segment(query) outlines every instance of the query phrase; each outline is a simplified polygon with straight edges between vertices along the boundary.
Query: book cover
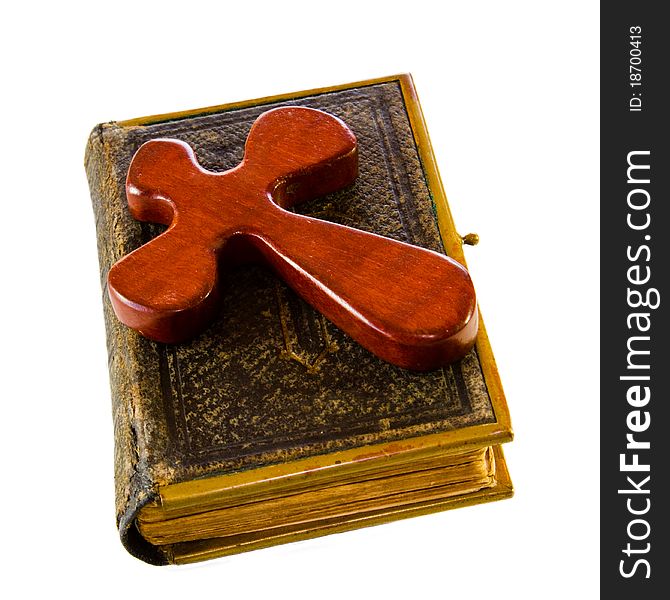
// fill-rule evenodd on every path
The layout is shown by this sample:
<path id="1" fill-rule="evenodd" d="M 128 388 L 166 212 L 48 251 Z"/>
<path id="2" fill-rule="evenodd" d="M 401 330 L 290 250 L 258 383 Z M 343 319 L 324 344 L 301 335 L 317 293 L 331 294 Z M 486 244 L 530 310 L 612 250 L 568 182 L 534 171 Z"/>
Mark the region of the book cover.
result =
<path id="1" fill-rule="evenodd" d="M 375 357 L 320 315 L 270 272 L 259 267 L 243 267 L 229 274 L 219 319 L 201 335 L 186 344 L 166 345 L 147 340 L 115 319 L 106 291 L 106 276 L 112 264 L 162 231 L 161 227 L 135 221 L 127 210 L 124 181 L 133 153 L 147 140 L 166 136 L 189 142 L 203 168 L 222 172 L 240 163 L 248 130 L 260 114 L 276 106 L 296 105 L 319 109 L 341 118 L 355 133 L 359 146 L 359 176 L 352 187 L 296 207 L 296 211 L 445 253 L 463 264 L 462 241 L 453 224 L 410 76 L 404 75 L 181 113 L 101 124 L 91 132 L 85 159 L 96 223 L 113 404 L 117 522 L 123 543 L 133 555 L 151 563 L 187 562 L 466 504 L 511 496 L 512 490 L 499 444 L 512 440 L 509 414 L 483 323 L 474 349 L 461 361 L 429 373 L 417 373 L 396 367 Z M 226 522 L 220 511 L 234 505 L 239 516 L 253 503 L 308 492 L 303 501 L 317 503 L 356 483 L 363 503 L 342 511 L 330 504 L 312 520 L 284 520 L 280 524 L 264 523 L 226 535 L 219 524 L 205 539 L 160 544 L 148 539 L 141 522 L 150 522 L 156 510 L 174 511 L 175 518 L 208 512 L 221 523 Z M 451 478 L 457 463 L 449 456 L 480 450 L 479 464 L 488 470 L 479 488 L 456 486 Z M 440 469 L 446 480 L 434 485 L 415 476 L 422 469 Z M 389 493 L 398 473 L 407 482 Z M 290 512 L 290 501 L 282 499 L 280 511 Z M 382 481 L 372 490 L 370 482 L 374 473 Z"/>

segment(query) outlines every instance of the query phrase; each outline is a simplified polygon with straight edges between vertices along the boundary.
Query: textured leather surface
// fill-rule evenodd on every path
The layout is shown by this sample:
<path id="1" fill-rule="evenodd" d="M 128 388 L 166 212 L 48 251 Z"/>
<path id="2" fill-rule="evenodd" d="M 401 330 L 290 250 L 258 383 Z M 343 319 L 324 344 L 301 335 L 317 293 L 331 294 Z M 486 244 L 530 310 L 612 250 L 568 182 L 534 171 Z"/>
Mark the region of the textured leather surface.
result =
<path id="1" fill-rule="evenodd" d="M 380 361 L 327 321 L 270 273 L 257 266 L 231 272 L 219 319 L 210 329 L 189 343 L 173 346 L 155 344 L 120 324 L 113 314 L 104 286 L 110 265 L 161 231 L 159 227 L 134 221 L 126 208 L 124 180 L 131 157 L 144 141 L 158 137 L 174 137 L 191 143 L 202 166 L 215 172 L 235 166 L 242 158 L 244 141 L 254 118 L 271 107 L 293 104 L 321 109 L 342 118 L 358 137 L 361 173 L 353 187 L 298 207 L 297 211 L 443 252 L 431 197 L 417 152 L 399 85 L 390 82 L 143 126 L 123 127 L 113 123 L 99 125 L 91 134 L 85 160 L 96 220 L 114 412 L 117 516 L 122 539 L 132 553 L 148 562 L 163 563 L 169 558 L 143 541 L 132 524 L 137 510 L 156 495 L 158 486 L 199 477 L 256 467 L 368 444 L 389 441 L 496 421 L 475 349 L 462 362 L 431 373 L 414 373 Z"/>

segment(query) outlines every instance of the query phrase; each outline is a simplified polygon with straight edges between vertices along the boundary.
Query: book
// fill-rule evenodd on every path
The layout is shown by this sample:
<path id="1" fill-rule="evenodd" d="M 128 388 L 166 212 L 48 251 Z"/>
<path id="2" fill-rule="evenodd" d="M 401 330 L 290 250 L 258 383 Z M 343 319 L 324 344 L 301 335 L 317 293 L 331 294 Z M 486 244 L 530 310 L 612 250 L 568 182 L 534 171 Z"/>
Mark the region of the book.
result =
<path id="1" fill-rule="evenodd" d="M 319 109 L 339 117 L 353 130 L 359 144 L 359 174 L 353 186 L 295 207 L 296 211 L 441 252 L 464 264 L 461 238 L 454 227 L 411 76 L 401 75 L 185 112 L 100 124 L 90 133 L 85 160 L 96 224 L 108 349 L 115 439 L 116 516 L 122 543 L 134 556 L 153 564 L 186 563 L 466 505 L 510 497 L 513 491 L 500 445 L 512 439 L 510 416 L 484 325 L 481 321 L 475 348 L 461 361 L 424 374 L 392 366 L 367 351 L 309 306 L 271 272 L 256 266 L 241 267 L 228 275 L 218 320 L 194 340 L 169 346 L 149 340 L 118 322 L 106 292 L 106 275 L 114 262 L 163 231 L 163 227 L 133 220 L 126 205 L 125 180 L 131 158 L 142 143 L 155 138 L 176 138 L 191 144 L 202 167 L 221 172 L 239 164 L 250 125 L 262 113 L 277 106 L 296 105 Z"/>

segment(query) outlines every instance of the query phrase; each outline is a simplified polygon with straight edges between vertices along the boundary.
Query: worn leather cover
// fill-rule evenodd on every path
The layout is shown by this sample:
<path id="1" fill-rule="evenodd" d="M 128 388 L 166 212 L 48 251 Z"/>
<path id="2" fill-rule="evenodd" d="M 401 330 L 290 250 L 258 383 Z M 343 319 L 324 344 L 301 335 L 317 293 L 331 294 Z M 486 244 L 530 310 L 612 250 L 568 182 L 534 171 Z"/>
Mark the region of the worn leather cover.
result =
<path id="1" fill-rule="evenodd" d="M 316 312 L 267 270 L 249 266 L 230 274 L 219 320 L 204 333 L 189 343 L 169 346 L 149 341 L 121 324 L 114 315 L 104 286 L 110 265 L 161 231 L 158 226 L 137 223 L 127 211 L 124 184 L 130 159 L 142 143 L 156 137 L 174 137 L 190 143 L 203 167 L 217 172 L 233 167 L 242 159 L 244 141 L 252 123 L 265 109 L 292 104 L 322 109 L 343 119 L 359 139 L 360 175 L 353 187 L 298 207 L 297 211 L 444 252 L 428 183 L 418 153 L 399 82 L 391 81 L 270 102 L 139 125 L 104 123 L 91 132 L 85 159 L 96 222 L 114 415 L 117 520 L 123 543 L 133 555 L 157 565 L 167 561 L 162 551 L 143 540 L 133 524 L 138 509 L 156 497 L 159 486 L 361 446 L 494 422 L 495 416 L 476 349 L 459 363 L 430 373 L 412 373 L 379 360 Z"/>

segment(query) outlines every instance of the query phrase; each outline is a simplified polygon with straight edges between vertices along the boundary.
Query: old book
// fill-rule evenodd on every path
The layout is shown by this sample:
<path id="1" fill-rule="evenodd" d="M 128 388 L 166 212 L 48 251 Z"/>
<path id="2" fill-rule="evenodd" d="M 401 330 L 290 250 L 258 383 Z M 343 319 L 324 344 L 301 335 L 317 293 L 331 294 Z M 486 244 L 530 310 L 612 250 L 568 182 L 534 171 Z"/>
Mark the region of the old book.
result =
<path id="1" fill-rule="evenodd" d="M 114 417 L 117 520 L 122 542 L 133 555 L 153 564 L 185 563 L 465 505 L 508 497 L 513 493 L 500 444 L 512 440 L 509 414 L 483 322 L 474 349 L 460 362 L 425 374 L 405 370 L 377 359 L 307 305 L 270 272 L 258 267 L 243 267 L 230 275 L 218 320 L 208 330 L 186 344 L 166 345 L 147 340 L 115 319 L 105 288 L 107 272 L 115 261 L 161 232 L 161 227 L 135 221 L 127 209 L 124 182 L 132 154 L 149 138 L 172 137 L 191 143 L 202 166 L 215 172 L 230 169 L 241 160 L 245 138 L 253 121 L 265 110 L 286 104 L 317 108 L 342 118 L 359 140 L 359 176 L 352 187 L 297 207 L 297 211 L 442 252 L 463 263 L 462 243 L 451 217 L 411 78 L 404 75 L 204 109 L 98 125 L 90 136 L 85 159 L 96 221 Z"/>

